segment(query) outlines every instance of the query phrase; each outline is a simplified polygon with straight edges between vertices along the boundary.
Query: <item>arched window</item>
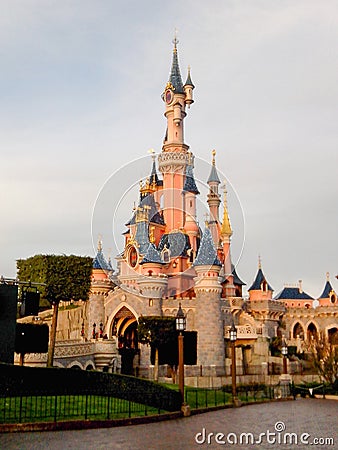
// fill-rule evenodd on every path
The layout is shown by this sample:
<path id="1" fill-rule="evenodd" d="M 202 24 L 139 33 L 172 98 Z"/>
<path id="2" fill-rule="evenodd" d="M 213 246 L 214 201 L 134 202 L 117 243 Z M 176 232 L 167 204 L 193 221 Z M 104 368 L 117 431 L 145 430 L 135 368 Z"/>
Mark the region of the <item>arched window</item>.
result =
<path id="1" fill-rule="evenodd" d="M 308 340 L 317 339 L 318 335 L 317 329 L 315 325 L 312 323 L 311 322 L 308 326 L 307 331 L 307 336 Z"/>
<path id="2" fill-rule="evenodd" d="M 338 331 L 337 327 L 334 327 L 328 330 L 328 338 L 329 342 L 333 345 L 338 345 Z"/>
<path id="3" fill-rule="evenodd" d="M 170 251 L 166 246 L 166 244 L 162 251 L 162 259 L 164 263 L 169 263 L 170 261 Z"/>
<path id="4" fill-rule="evenodd" d="M 304 338 L 304 330 L 302 326 L 298 321 L 293 328 L 293 338 L 296 339 L 298 337 L 303 340 Z"/>

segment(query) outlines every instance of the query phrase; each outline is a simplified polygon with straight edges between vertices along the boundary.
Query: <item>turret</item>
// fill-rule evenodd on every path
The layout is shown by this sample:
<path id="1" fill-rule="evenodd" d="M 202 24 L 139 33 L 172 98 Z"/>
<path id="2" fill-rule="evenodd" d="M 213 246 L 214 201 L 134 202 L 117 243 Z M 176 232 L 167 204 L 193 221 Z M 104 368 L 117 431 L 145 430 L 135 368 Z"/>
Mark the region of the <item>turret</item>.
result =
<path id="1" fill-rule="evenodd" d="M 336 306 L 337 304 L 337 295 L 332 286 L 330 282 L 330 277 L 329 272 L 327 272 L 326 277 L 326 282 L 322 293 L 318 299 L 320 307 L 321 306 Z"/>
<path id="2" fill-rule="evenodd" d="M 209 223 L 210 229 L 216 248 L 218 248 L 219 244 L 219 207 L 221 202 L 220 197 L 218 190 L 220 180 L 217 173 L 215 159 L 216 152 L 214 149 L 212 152 L 212 162 L 211 171 L 207 183 L 209 186 L 209 193 L 207 197 L 207 201 L 209 206 L 210 215 L 210 219 Z"/>
<path id="3" fill-rule="evenodd" d="M 191 78 L 190 69 L 190 65 L 188 68 L 188 74 L 187 79 L 183 87 L 184 88 L 185 96 L 186 94 L 185 102 L 188 106 L 189 109 L 190 107 L 190 105 L 194 102 L 193 97 L 193 90 L 195 87 L 192 82 Z"/>
<path id="4" fill-rule="evenodd" d="M 219 274 L 221 267 L 221 263 L 218 259 L 216 249 L 208 225 L 206 224 L 197 256 L 193 265 L 196 271 L 197 275 L 195 279 L 196 307 L 198 313 L 196 317 L 196 323 L 198 331 L 197 340 L 197 364 L 201 366 L 204 374 L 213 376 L 224 375 L 225 356 L 224 345 L 224 334 L 220 295 L 222 290 L 221 281 Z"/>
<path id="5" fill-rule="evenodd" d="M 258 271 L 255 279 L 253 283 L 249 289 L 248 288 L 249 294 L 249 301 L 262 300 L 272 300 L 273 289 L 268 282 L 262 270 L 261 265 L 261 261 L 259 257 L 258 267 Z"/>

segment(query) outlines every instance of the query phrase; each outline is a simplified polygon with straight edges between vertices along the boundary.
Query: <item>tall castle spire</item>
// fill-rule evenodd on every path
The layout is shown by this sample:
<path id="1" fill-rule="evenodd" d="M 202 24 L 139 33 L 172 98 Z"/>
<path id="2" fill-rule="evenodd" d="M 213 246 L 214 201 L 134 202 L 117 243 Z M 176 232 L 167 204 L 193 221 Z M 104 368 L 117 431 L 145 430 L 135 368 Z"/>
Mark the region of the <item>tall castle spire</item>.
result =
<path id="1" fill-rule="evenodd" d="M 174 230 L 184 227 L 185 218 L 185 214 L 182 196 L 186 179 L 186 170 L 190 160 L 189 147 L 184 141 L 184 120 L 186 116 L 186 106 L 193 102 L 192 95 L 193 85 L 189 74 L 187 83 L 183 86 L 178 59 L 178 52 L 177 48 L 178 40 L 176 34 L 173 42 L 174 46 L 170 76 L 163 93 L 162 98 L 165 104 L 165 110 L 164 114 L 167 120 L 167 128 L 161 154 L 158 159 L 159 164 L 158 167 L 163 176 L 163 210 L 165 222 L 167 226 L 166 232 L 170 232 Z M 193 177 L 189 176 L 190 182 Z"/>
<path id="2" fill-rule="evenodd" d="M 174 88 L 175 92 L 178 93 L 184 93 L 182 80 L 180 72 L 179 64 L 178 59 L 177 45 L 179 41 L 178 41 L 176 33 L 173 41 L 174 47 L 173 52 L 173 56 L 171 70 L 169 81 Z"/>

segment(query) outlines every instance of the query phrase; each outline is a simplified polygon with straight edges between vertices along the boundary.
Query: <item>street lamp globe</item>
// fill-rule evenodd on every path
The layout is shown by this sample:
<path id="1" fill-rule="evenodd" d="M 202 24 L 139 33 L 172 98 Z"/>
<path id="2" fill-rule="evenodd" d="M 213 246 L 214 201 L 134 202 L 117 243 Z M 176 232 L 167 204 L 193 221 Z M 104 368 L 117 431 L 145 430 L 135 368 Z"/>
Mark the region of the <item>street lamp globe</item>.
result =
<path id="1" fill-rule="evenodd" d="M 235 342 L 237 339 L 237 329 L 234 324 L 233 322 L 230 329 L 230 340 L 231 342 Z"/>
<path id="2" fill-rule="evenodd" d="M 184 313 L 181 307 L 181 303 L 179 303 L 179 308 L 176 317 L 176 330 L 181 332 L 185 330 L 186 328 L 186 318 Z"/>
<path id="3" fill-rule="evenodd" d="M 283 356 L 286 356 L 288 353 L 288 348 L 285 340 L 283 340 L 281 351 Z"/>

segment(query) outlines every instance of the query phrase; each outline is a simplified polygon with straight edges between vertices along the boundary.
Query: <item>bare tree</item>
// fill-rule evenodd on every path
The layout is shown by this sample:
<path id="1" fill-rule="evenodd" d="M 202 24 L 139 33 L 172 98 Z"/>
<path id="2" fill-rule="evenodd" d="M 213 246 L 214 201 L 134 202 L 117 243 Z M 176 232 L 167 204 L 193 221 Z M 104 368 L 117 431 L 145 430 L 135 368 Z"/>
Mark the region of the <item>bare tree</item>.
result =
<path id="1" fill-rule="evenodd" d="M 332 385 L 338 378 L 338 346 L 333 339 L 330 340 L 323 335 L 317 335 L 312 337 L 309 343 L 306 347 L 306 352 L 310 355 L 311 361 L 318 374 L 322 377 L 323 380 Z"/>

